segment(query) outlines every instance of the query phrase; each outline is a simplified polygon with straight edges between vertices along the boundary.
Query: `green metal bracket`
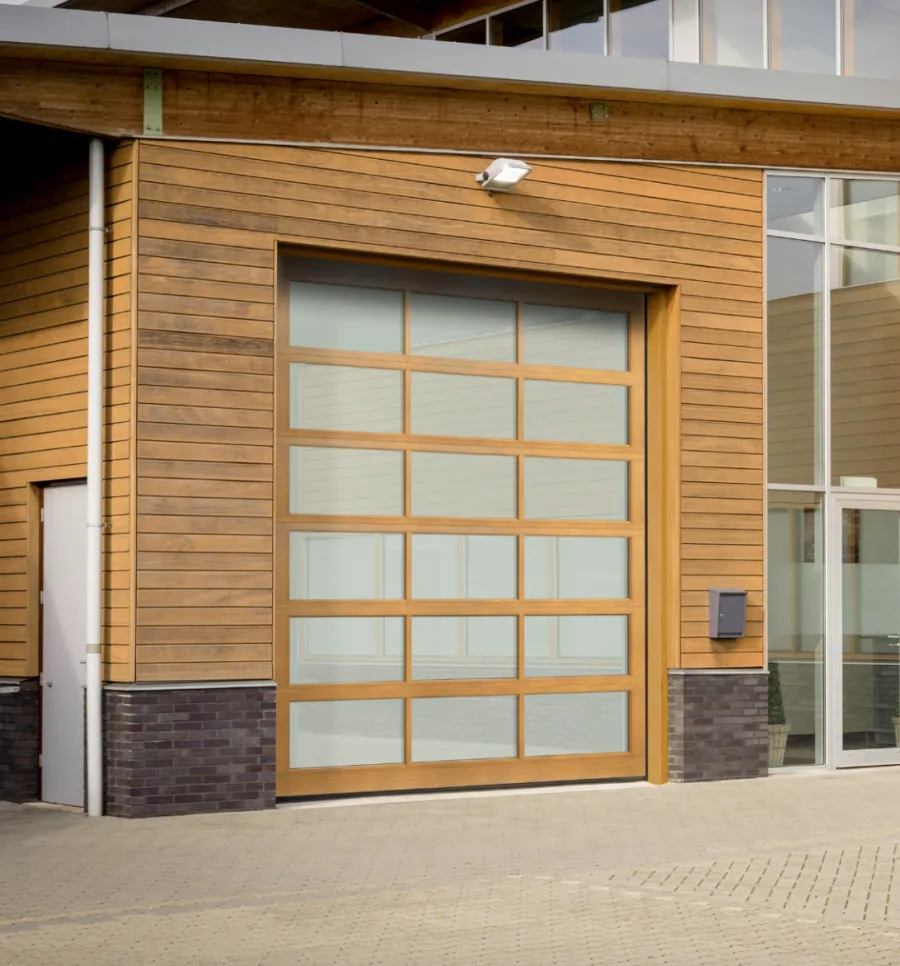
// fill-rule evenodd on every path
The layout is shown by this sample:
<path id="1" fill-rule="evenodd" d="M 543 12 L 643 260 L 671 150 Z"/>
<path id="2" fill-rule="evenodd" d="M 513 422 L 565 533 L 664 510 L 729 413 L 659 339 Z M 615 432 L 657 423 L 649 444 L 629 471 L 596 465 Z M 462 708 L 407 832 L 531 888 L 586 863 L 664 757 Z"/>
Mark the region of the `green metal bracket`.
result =
<path id="1" fill-rule="evenodd" d="M 161 69 L 145 68 L 143 72 L 143 135 L 163 135 L 163 73 Z"/>
<path id="2" fill-rule="evenodd" d="M 607 104 L 597 103 L 592 103 L 590 106 L 590 114 L 591 120 L 606 120 L 609 116 L 609 110 Z"/>

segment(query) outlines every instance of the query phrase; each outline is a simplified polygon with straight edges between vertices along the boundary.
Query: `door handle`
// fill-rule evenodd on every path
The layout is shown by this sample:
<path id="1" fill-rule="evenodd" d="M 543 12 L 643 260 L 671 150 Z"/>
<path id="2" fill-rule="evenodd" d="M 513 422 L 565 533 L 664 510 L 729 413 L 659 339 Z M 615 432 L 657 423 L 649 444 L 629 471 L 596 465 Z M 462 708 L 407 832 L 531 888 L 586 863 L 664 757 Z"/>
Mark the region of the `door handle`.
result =
<path id="1" fill-rule="evenodd" d="M 48 689 L 53 687 L 53 683 L 52 681 L 48 681 L 46 685 Z"/>

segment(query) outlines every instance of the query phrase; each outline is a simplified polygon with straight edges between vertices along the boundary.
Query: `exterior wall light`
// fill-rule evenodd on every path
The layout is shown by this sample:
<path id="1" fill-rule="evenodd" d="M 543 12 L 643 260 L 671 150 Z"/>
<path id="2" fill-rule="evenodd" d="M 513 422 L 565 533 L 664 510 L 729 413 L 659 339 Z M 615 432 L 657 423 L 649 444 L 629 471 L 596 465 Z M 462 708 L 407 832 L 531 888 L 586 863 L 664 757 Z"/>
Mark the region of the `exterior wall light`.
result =
<path id="1" fill-rule="evenodd" d="M 532 171 L 532 167 L 523 161 L 506 158 L 500 158 L 491 163 L 487 169 L 481 173 L 476 175 L 476 180 L 482 188 L 490 192 L 509 192 Z"/>

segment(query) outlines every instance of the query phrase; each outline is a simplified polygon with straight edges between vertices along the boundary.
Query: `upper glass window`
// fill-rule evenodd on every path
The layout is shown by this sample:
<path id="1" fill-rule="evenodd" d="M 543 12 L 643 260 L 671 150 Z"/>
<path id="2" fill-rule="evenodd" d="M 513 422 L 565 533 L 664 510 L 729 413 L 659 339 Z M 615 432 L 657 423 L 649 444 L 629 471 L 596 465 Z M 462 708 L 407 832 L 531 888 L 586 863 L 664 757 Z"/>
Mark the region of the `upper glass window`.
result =
<path id="1" fill-rule="evenodd" d="M 853 0 L 844 4 L 844 73 L 873 78 L 900 79 L 900 57 L 897 52 L 900 35 L 900 0 Z"/>
<path id="2" fill-rule="evenodd" d="M 510 47 L 523 47 L 539 49 L 544 48 L 544 29 L 543 2 L 539 1 L 490 17 L 490 36 L 492 45 Z"/>
<path id="3" fill-rule="evenodd" d="M 584 53 L 602 54 L 606 52 L 605 0 L 549 0 L 548 9 L 549 19 L 548 26 L 549 30 L 548 45 L 550 49 Z"/>
<path id="4" fill-rule="evenodd" d="M 900 246 L 900 182 L 885 180 L 847 180 L 832 180 L 830 196 L 831 235 L 836 239 L 890 246 Z"/>
<path id="5" fill-rule="evenodd" d="M 837 59 L 836 0 L 770 0 L 769 15 L 769 68 L 799 72 L 835 74 Z"/>
<path id="6" fill-rule="evenodd" d="M 670 0 L 609 0 L 609 53 L 613 55 L 665 60 L 669 57 Z"/>
<path id="7" fill-rule="evenodd" d="M 701 0 L 701 55 L 703 63 L 754 68 L 764 67 L 764 13 L 763 0 Z"/>
<path id="8" fill-rule="evenodd" d="M 766 207 L 767 229 L 799 234 L 821 236 L 824 230 L 823 223 L 823 182 L 821 178 L 781 177 L 771 176 L 767 178 Z"/>

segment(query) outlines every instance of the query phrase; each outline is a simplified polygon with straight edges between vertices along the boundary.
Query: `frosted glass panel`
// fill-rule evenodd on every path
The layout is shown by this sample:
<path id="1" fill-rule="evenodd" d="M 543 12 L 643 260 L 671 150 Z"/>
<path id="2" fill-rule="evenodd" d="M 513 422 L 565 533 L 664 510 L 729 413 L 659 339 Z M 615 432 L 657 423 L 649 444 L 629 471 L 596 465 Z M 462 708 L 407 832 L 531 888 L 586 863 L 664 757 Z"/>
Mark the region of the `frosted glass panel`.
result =
<path id="1" fill-rule="evenodd" d="M 627 598 L 629 590 L 628 538 L 539 536 L 525 536 L 525 598 L 593 599 L 614 599 Z"/>
<path id="2" fill-rule="evenodd" d="M 628 471 L 626 462 L 579 459 L 534 458 L 525 458 L 525 517 L 531 519 L 552 519 L 627 520 L 628 505 L 627 492 Z"/>
<path id="3" fill-rule="evenodd" d="M 290 768 L 306 768 L 403 763 L 404 758 L 404 712 L 402 699 L 378 700 L 296 702 L 290 704 Z"/>
<path id="4" fill-rule="evenodd" d="M 416 534 L 412 536 L 412 597 L 419 599 L 507 599 L 516 598 L 517 556 L 517 542 L 515 536 Z"/>
<path id="5" fill-rule="evenodd" d="M 401 534 L 305 532 L 291 532 L 290 537 L 290 599 L 403 599 L 404 541 Z"/>
<path id="6" fill-rule="evenodd" d="M 753 67 L 760 68 L 764 66 L 764 19 L 763 0 L 702 0 L 701 46 L 703 63 L 742 67 Z"/>
<path id="7" fill-rule="evenodd" d="M 525 675 L 531 677 L 623 675 L 628 673 L 628 615 L 568 615 L 564 616 L 529 616 L 525 618 Z"/>
<path id="8" fill-rule="evenodd" d="M 426 435 L 445 435 L 494 438 L 516 438 L 516 383 L 513 379 L 421 372 L 411 372 L 411 413 L 412 433 Z"/>
<path id="9" fill-rule="evenodd" d="M 479 360 L 515 361 L 515 340 L 516 306 L 514 302 L 410 293 L 410 327 L 411 349 L 412 354 Z"/>
<path id="10" fill-rule="evenodd" d="M 445 453 L 413 452 L 411 456 L 412 515 L 417 516 L 449 516 L 483 518 L 508 518 L 516 516 L 516 458 L 509 456 L 489 456 Z"/>
<path id="11" fill-rule="evenodd" d="M 290 621 L 290 679 L 292 684 L 385 681 L 398 681 L 404 678 L 404 619 L 400 617 L 292 617 Z"/>
<path id="12" fill-rule="evenodd" d="M 403 292 L 350 286 L 300 282 L 290 282 L 290 344 L 294 346 L 385 353 L 403 352 Z"/>
<path id="13" fill-rule="evenodd" d="M 527 304 L 523 306 L 524 319 L 523 342 L 523 361 L 529 364 L 625 371 L 628 365 L 627 338 L 628 329 L 626 313 L 605 312 L 587 309 Z"/>
<path id="14" fill-rule="evenodd" d="M 492 758 L 510 758 L 516 756 L 516 696 L 491 696 L 487 697 L 424 698 L 412 699 L 412 761 L 441 761 Z"/>
<path id="15" fill-rule="evenodd" d="M 613 444 L 628 444 L 628 391 L 626 387 L 562 382 L 525 380 L 524 385 L 524 439 L 584 443 Z"/>
<path id="16" fill-rule="evenodd" d="M 830 183 L 831 233 L 833 237 L 852 241 L 894 246 L 900 245 L 900 185 L 897 181 L 853 180 L 835 180 Z"/>
<path id="17" fill-rule="evenodd" d="M 540 695 L 525 695 L 525 756 L 534 756 L 626 752 L 628 748 L 628 692 L 608 692 Z"/>
<path id="18" fill-rule="evenodd" d="M 395 370 L 322 365 L 308 365 L 296 363 L 290 365 L 290 427 L 324 430 L 399 433 L 403 431 L 403 395 L 402 372 Z"/>
<path id="19" fill-rule="evenodd" d="M 439 617 L 412 617 L 412 677 L 417 680 L 513 677 L 517 674 L 517 619 L 513 616 L 477 616 L 473 617 L 439 616 Z"/>
<path id="20" fill-rule="evenodd" d="M 292 446 L 290 453 L 290 513 L 318 514 L 403 515 L 403 453 L 399 451 L 322 447 Z"/>

